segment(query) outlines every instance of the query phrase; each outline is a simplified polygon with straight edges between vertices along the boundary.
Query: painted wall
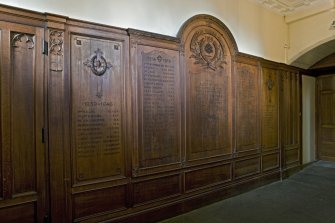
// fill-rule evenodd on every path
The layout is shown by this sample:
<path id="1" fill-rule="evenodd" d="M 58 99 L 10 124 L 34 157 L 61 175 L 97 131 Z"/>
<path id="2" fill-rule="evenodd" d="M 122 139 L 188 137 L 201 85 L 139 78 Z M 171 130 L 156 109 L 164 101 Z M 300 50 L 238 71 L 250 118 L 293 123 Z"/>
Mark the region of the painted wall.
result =
<path id="1" fill-rule="evenodd" d="M 302 141 L 303 151 L 303 164 L 308 163 L 315 160 L 316 138 L 316 131 L 315 108 L 316 104 L 315 100 L 316 92 L 316 78 L 302 75 L 302 133 L 303 137 Z"/>
<path id="2" fill-rule="evenodd" d="M 209 14 L 218 18 L 229 28 L 233 35 L 241 52 L 263 57 L 267 59 L 279 62 L 284 62 L 285 57 L 284 50 L 286 25 L 282 16 L 276 14 L 256 4 L 249 0 L 156 0 L 124 0 L 120 1 L 112 0 L 102 0 L 98 1 L 86 0 L 0 0 L 0 3 L 11 5 L 41 12 L 49 12 L 66 16 L 73 18 L 95 22 L 125 28 L 133 28 L 172 36 L 176 36 L 179 29 L 184 22 L 191 17 L 197 14 Z"/>
<path id="3" fill-rule="evenodd" d="M 289 64 L 301 56 L 305 53 L 322 44 L 331 40 L 335 40 L 335 29 L 330 29 L 330 25 L 335 19 L 335 1 L 321 0 L 325 2 L 320 8 L 316 8 L 314 12 L 306 12 L 292 16 L 287 16 L 285 20 L 288 26 L 289 31 L 288 32 L 289 45 L 288 54 L 288 62 Z M 322 54 L 324 52 L 318 52 Z M 310 66 L 314 64 L 309 64 Z"/>

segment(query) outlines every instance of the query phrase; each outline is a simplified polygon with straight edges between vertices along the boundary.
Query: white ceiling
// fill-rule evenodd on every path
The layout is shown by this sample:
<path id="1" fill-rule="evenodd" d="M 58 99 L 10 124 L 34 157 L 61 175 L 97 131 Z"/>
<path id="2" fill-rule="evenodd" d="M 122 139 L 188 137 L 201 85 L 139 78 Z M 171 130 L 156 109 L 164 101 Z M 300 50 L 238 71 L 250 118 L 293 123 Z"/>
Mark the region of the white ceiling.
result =
<path id="1" fill-rule="evenodd" d="M 326 3 L 330 2 L 332 0 L 254 0 L 265 7 L 270 9 L 281 15 L 288 15 L 307 10 L 312 9 Z"/>

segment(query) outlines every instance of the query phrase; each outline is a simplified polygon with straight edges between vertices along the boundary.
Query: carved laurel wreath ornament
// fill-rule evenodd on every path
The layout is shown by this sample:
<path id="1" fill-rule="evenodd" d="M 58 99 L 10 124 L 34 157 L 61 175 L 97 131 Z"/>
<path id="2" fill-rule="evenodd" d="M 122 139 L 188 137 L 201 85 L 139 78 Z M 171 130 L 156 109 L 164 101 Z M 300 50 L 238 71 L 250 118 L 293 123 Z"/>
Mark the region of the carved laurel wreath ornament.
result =
<path id="1" fill-rule="evenodd" d="M 190 47 L 192 54 L 190 57 L 195 59 L 195 64 L 199 64 L 204 67 L 214 70 L 214 71 L 219 68 L 224 68 L 226 61 L 223 44 L 219 41 L 214 32 L 206 32 L 205 30 L 201 30 L 196 32 L 193 36 L 191 42 Z"/>
<path id="2" fill-rule="evenodd" d="M 95 54 L 91 56 L 91 58 L 84 62 L 84 65 L 91 68 L 91 70 L 94 74 L 98 76 L 102 76 L 106 71 L 112 67 L 112 65 L 111 63 L 106 61 L 106 60 L 103 56 L 102 57 L 103 53 L 99 48 L 95 51 Z"/>

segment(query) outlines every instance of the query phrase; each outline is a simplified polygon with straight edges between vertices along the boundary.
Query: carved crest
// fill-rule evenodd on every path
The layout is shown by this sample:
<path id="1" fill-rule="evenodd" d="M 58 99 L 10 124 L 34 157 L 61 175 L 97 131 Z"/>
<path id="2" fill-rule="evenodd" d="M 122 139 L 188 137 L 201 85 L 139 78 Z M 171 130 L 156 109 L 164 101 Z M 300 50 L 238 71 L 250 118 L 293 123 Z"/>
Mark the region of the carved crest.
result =
<path id="1" fill-rule="evenodd" d="M 226 63 L 224 48 L 223 44 L 221 44 L 219 40 L 216 36 L 214 32 L 207 32 L 204 30 L 200 31 L 197 31 L 192 38 L 191 42 L 190 47 L 192 54 L 190 57 L 195 59 L 195 64 L 199 64 L 204 67 L 214 70 L 219 68 L 223 68 Z"/>
<path id="2" fill-rule="evenodd" d="M 106 61 L 106 60 L 103 56 L 102 57 L 103 53 L 99 48 L 95 51 L 95 54 L 91 56 L 91 58 L 84 62 L 84 65 L 91 68 L 91 70 L 94 74 L 98 76 L 102 76 L 106 71 L 112 67 L 111 63 Z"/>

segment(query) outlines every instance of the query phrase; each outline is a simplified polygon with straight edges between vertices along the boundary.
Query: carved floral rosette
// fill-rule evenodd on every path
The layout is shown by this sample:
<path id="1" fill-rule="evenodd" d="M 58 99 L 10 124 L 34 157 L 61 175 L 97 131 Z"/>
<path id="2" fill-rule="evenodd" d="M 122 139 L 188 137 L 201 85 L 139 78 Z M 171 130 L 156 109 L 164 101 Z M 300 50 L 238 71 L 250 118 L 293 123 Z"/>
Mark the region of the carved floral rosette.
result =
<path id="1" fill-rule="evenodd" d="M 208 30 L 200 30 L 196 31 L 192 38 L 190 45 L 190 49 L 192 54 L 190 57 L 195 59 L 195 64 L 199 64 L 203 67 L 214 70 L 214 71 L 220 68 L 224 68 L 224 66 L 227 62 L 226 61 L 225 48 L 223 43 L 219 36 L 215 32 Z"/>

